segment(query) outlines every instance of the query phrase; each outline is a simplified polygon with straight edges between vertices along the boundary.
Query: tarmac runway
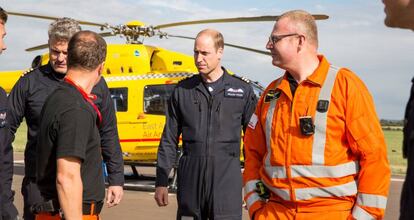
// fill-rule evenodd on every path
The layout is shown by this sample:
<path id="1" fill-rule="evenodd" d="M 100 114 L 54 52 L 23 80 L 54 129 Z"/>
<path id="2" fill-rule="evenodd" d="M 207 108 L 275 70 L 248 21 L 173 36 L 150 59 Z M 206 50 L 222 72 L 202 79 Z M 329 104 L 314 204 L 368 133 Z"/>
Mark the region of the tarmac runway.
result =
<path id="1" fill-rule="evenodd" d="M 154 193 L 152 192 L 145 191 L 125 190 L 123 199 L 120 205 L 112 208 L 104 207 L 101 216 L 103 220 L 123 220 L 134 219 L 157 220 L 175 220 L 177 206 L 175 194 L 170 194 L 169 199 L 170 204 L 166 207 L 158 207 L 153 199 Z M 404 177 L 400 176 L 393 176 L 392 179 L 385 218 L 385 220 L 397 220 L 399 215 L 399 199 Z M 23 205 L 22 197 L 20 191 L 24 171 L 23 160 L 23 154 L 19 153 L 15 153 L 15 164 L 14 171 L 15 173 L 13 181 L 13 188 L 16 192 L 15 199 L 15 204 L 19 211 L 19 214 L 22 215 Z M 243 212 L 243 220 L 248 220 L 249 218 L 246 209 Z M 140 183 L 141 184 L 152 184 L 152 182 L 147 180 Z M 146 169 L 142 171 L 148 173 L 153 171 L 150 169 Z M 134 184 L 136 183 L 130 182 L 129 184 Z M 128 166 L 125 170 L 129 170 Z"/>

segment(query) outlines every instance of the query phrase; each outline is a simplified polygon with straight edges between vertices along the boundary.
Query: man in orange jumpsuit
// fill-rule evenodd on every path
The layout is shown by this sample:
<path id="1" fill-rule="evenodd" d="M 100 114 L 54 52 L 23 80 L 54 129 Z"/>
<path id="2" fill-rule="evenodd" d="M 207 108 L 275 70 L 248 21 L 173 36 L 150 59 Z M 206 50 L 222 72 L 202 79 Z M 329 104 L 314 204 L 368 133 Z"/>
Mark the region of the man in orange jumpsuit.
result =
<path id="1" fill-rule="evenodd" d="M 264 92 L 250 121 L 245 136 L 245 153 L 246 157 L 244 175 L 245 200 L 251 217 L 256 220 L 281 219 L 333 219 L 337 220 L 348 219 L 381 219 L 385 211 L 390 180 L 390 169 L 386 154 L 386 145 L 379 121 L 375 111 L 373 100 L 365 85 L 351 70 L 332 66 L 324 56 L 317 53 L 318 40 L 316 23 L 312 16 L 305 11 L 297 10 L 284 13 L 276 22 L 266 47 L 271 52 L 274 65 L 286 71 L 282 77 L 272 82 Z M 264 185 L 271 197 L 265 198 L 258 190 L 260 183 Z"/>

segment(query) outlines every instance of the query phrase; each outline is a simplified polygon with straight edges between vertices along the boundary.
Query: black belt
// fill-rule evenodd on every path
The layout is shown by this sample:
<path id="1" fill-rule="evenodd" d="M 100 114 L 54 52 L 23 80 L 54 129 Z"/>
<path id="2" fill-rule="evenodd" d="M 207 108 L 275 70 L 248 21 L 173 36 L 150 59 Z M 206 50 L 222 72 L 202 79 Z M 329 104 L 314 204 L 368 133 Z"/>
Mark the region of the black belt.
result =
<path id="1" fill-rule="evenodd" d="M 47 200 L 49 201 L 39 203 L 32 206 L 31 210 L 33 214 L 41 213 L 45 212 L 53 214 L 58 214 L 60 210 L 60 208 L 57 200 Z M 104 202 L 102 201 L 98 202 L 84 202 L 82 205 L 82 209 L 83 215 L 91 215 L 91 214 L 95 215 L 99 215 L 102 209 Z"/>

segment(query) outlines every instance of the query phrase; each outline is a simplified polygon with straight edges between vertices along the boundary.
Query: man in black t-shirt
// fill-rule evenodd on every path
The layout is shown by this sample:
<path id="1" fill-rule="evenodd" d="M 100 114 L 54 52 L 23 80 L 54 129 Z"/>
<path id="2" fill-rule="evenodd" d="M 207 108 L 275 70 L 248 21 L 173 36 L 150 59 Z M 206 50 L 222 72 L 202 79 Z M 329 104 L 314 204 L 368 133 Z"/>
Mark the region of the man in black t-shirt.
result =
<path id="1" fill-rule="evenodd" d="M 65 219 L 99 219 L 99 215 L 105 195 L 105 191 L 102 167 L 102 161 L 100 149 L 100 139 L 98 127 L 102 120 L 102 116 L 93 101 L 96 96 L 91 93 L 93 87 L 99 82 L 103 67 L 106 54 L 106 44 L 102 37 L 92 31 L 81 31 L 74 35 L 69 42 L 67 63 L 68 69 L 64 83 L 57 88 L 53 94 L 48 97 L 42 110 L 37 147 L 37 161 L 36 174 L 38 187 L 45 201 L 34 206 L 37 220 L 51 219 L 61 219 L 62 212 Z"/>

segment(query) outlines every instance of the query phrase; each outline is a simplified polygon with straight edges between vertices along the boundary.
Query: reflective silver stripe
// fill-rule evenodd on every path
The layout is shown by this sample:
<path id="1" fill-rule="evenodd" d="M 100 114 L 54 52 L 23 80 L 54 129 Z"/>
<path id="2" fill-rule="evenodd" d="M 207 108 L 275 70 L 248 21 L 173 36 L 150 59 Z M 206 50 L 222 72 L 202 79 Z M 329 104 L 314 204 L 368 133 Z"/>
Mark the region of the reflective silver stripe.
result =
<path id="1" fill-rule="evenodd" d="M 256 190 L 256 183 L 260 181 L 261 180 L 251 180 L 247 182 L 244 187 L 244 191 L 246 195 L 251 192 Z"/>
<path id="2" fill-rule="evenodd" d="M 349 196 L 357 194 L 357 183 L 354 181 L 348 183 L 340 185 L 333 186 L 327 187 L 315 187 L 303 188 L 295 189 L 296 199 L 299 200 L 308 200 L 317 197 L 331 197 L 335 196 L 338 197 L 345 196 Z"/>
<path id="3" fill-rule="evenodd" d="M 363 206 L 385 209 L 386 207 L 387 201 L 387 197 L 380 195 L 366 194 L 362 193 L 358 193 L 357 200 L 357 204 Z"/>
<path id="4" fill-rule="evenodd" d="M 265 159 L 265 169 L 269 177 L 274 178 L 287 178 L 286 171 L 285 167 L 281 166 L 272 166 L 270 162 L 270 158 L 272 153 L 271 146 L 271 142 L 272 126 L 273 118 L 277 102 L 278 99 L 273 99 L 272 101 L 271 99 L 269 106 L 266 116 L 265 133 L 266 139 L 266 143 L 267 151 Z M 282 80 L 282 78 L 280 78 L 275 84 L 275 88 L 279 85 Z"/>
<path id="5" fill-rule="evenodd" d="M 260 201 L 262 200 L 258 194 L 256 193 L 254 193 L 250 195 L 246 201 L 247 208 L 250 209 L 250 208 L 255 202 Z"/>
<path id="6" fill-rule="evenodd" d="M 181 216 L 181 220 L 194 220 L 194 217 L 190 216 Z"/>
<path id="7" fill-rule="evenodd" d="M 376 218 L 360 207 L 356 205 L 355 205 L 352 211 L 352 215 L 355 219 L 360 220 L 375 220 Z"/>
<path id="8" fill-rule="evenodd" d="M 359 163 L 356 161 L 352 161 L 350 162 L 333 166 L 315 165 L 291 165 L 291 174 L 293 178 L 298 177 L 308 177 L 325 178 L 323 177 L 332 178 L 339 178 L 358 173 L 359 169 Z"/>
<path id="9" fill-rule="evenodd" d="M 325 161 L 324 160 L 324 156 L 326 141 L 327 114 L 331 105 L 329 102 L 328 111 L 323 113 L 316 111 L 314 123 L 315 125 L 315 132 L 313 136 L 312 157 L 312 164 L 317 165 L 323 165 Z M 338 67 L 330 66 L 329 70 L 323 85 L 320 92 L 318 100 L 324 100 L 331 101 L 331 94 L 338 70 Z"/>
<path id="10" fill-rule="evenodd" d="M 266 116 L 266 120 L 265 131 L 266 140 L 267 154 L 265 160 L 265 165 L 266 167 L 270 167 L 271 166 L 270 162 L 271 150 L 271 141 L 272 125 L 273 117 L 277 101 L 278 100 L 271 100 Z"/>
<path id="11" fill-rule="evenodd" d="M 264 185 L 275 194 L 285 200 L 288 201 L 290 200 L 290 193 L 288 189 L 282 189 L 270 186 L 271 185 L 266 184 L 265 180 L 264 182 L 263 180 Z"/>
<path id="12" fill-rule="evenodd" d="M 299 177 L 305 177 L 326 178 L 324 177 L 331 178 L 339 178 L 358 173 L 359 169 L 359 164 L 355 160 L 350 162 L 333 166 L 315 165 L 291 165 L 291 174 L 292 178 Z M 274 178 L 287 178 L 286 169 L 284 166 L 266 166 L 265 168 L 269 177 Z"/>
<path id="13" fill-rule="evenodd" d="M 269 177 L 274 178 L 287 178 L 286 169 L 284 166 L 265 166 L 266 171 Z"/>

